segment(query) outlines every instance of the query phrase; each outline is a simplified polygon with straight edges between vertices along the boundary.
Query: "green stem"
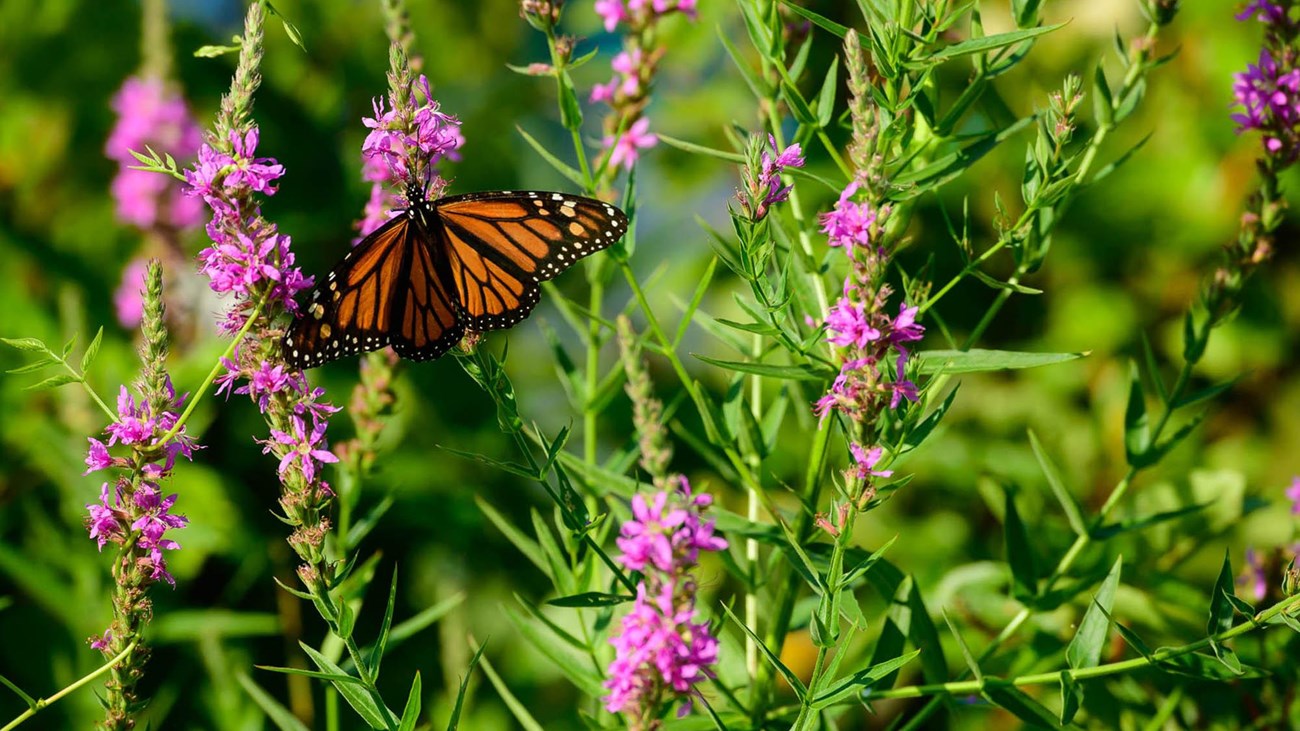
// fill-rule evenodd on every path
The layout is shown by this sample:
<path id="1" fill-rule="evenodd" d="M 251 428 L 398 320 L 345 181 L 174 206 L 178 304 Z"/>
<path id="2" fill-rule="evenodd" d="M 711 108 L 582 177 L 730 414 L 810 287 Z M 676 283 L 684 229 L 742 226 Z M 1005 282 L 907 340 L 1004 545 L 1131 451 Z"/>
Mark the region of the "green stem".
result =
<path id="1" fill-rule="evenodd" d="M 117 422 L 120 420 L 118 415 L 106 404 L 92 387 L 86 381 L 84 373 L 79 373 L 69 365 L 65 360 L 62 364 L 67 371 L 79 382 L 83 389 L 108 417 L 113 422 Z"/>
<path id="2" fill-rule="evenodd" d="M 1162 648 L 1144 657 L 1086 668 L 1069 669 L 1019 676 L 1006 681 L 1017 686 L 1040 685 L 1059 682 L 1063 672 L 1076 681 L 1113 675 L 1149 666 L 1195 652 L 1216 643 L 1222 643 L 1251 632 L 1268 624 L 1273 618 L 1300 608 L 1300 595 L 1296 595 L 1252 616 L 1249 620 L 1230 629 L 1190 644 L 1175 648 Z M 870 699 L 911 698 L 933 695 L 965 695 L 978 693 L 991 676 L 985 676 L 985 680 L 976 680 L 900 687 L 871 693 Z"/>
<path id="3" fill-rule="evenodd" d="M 131 654 L 137 648 L 138 640 L 132 642 L 117 655 L 91 673 L 79 679 L 48 698 L 31 701 L 29 708 L 3 727 L 0 731 L 10 731 L 38 713 L 73 692 L 90 683 L 111 670 Z"/>
<path id="4" fill-rule="evenodd" d="M 201 385 L 192 395 L 186 408 L 171 429 L 163 435 L 152 447 L 160 448 L 169 443 L 183 427 L 206 392 L 221 371 L 225 367 L 222 361 L 230 358 L 236 348 L 255 323 L 269 297 L 267 292 L 262 297 L 248 317 L 244 325 L 236 334 L 231 342 L 210 371 Z"/>

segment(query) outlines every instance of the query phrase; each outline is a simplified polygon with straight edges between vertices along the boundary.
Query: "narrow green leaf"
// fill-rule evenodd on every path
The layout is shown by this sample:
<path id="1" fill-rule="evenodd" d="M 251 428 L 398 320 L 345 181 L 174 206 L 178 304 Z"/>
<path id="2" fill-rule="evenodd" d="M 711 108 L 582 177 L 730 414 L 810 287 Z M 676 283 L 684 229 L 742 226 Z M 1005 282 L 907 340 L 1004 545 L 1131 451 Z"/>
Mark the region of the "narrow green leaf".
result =
<path id="1" fill-rule="evenodd" d="M 983 674 L 975 658 L 958 629 L 945 610 L 941 610 L 946 624 L 957 643 L 969 670 L 977 681 L 983 681 Z"/>
<path id="2" fill-rule="evenodd" d="M 1045 727 L 1051 729 L 1064 728 L 1056 715 L 1034 699 L 1006 681 L 997 681 L 988 678 L 983 684 L 981 695 L 991 703 L 1004 709 L 1034 727 Z"/>
<path id="3" fill-rule="evenodd" d="M 1099 126 L 1108 127 L 1114 124 L 1114 104 L 1110 88 L 1107 82 L 1102 64 L 1098 63 L 1094 70 L 1093 87 L 1093 97 L 1094 113 Z"/>
<path id="4" fill-rule="evenodd" d="M 70 374 L 57 374 L 32 385 L 27 386 L 22 390 L 31 391 L 38 391 L 51 389 L 76 382 L 80 382 L 80 379 Z"/>
<path id="5" fill-rule="evenodd" d="M 765 99 L 770 96 L 767 82 L 755 73 L 739 52 L 723 29 L 718 27 L 718 36 L 746 84 L 757 98 Z"/>
<path id="6" fill-rule="evenodd" d="M 550 574 L 550 568 L 538 544 L 519 530 L 486 501 L 476 495 L 474 499 L 480 510 L 525 557 L 554 581 L 554 577 Z"/>
<path id="7" fill-rule="evenodd" d="M 1013 587 L 1013 596 L 1026 603 L 1037 595 L 1037 571 L 1032 547 L 1027 530 L 1019 515 L 1015 504 L 1013 492 L 1008 489 L 1005 493 L 1004 532 L 1004 542 L 1007 561 L 1010 569 Z"/>
<path id="8" fill-rule="evenodd" d="M 780 660 L 752 630 L 732 612 L 729 606 L 722 604 L 723 609 L 726 614 L 756 645 L 761 653 L 767 661 L 784 678 L 801 702 L 807 697 L 807 688 L 795 673 L 784 664 Z"/>
<path id="9" fill-rule="evenodd" d="M 58 365 L 60 361 L 51 357 L 45 357 L 41 359 L 17 368 L 6 370 L 6 374 L 23 374 L 44 369 L 52 365 Z"/>
<path id="10" fill-rule="evenodd" d="M 788 10 L 810 21 L 815 25 L 833 34 L 842 40 L 846 37 L 849 28 L 816 13 L 798 4 L 793 0 L 781 0 Z"/>
<path id="11" fill-rule="evenodd" d="M 1032 450 L 1045 477 L 1051 490 L 1063 509 L 1070 525 L 1076 534 L 1082 536 L 1088 533 L 1087 525 L 1082 515 L 1081 509 L 1074 497 L 1066 487 L 1057 467 L 1052 461 L 1031 428 L 1028 433 Z"/>
<path id="12" fill-rule="evenodd" d="M 1088 352 L 1072 353 L 1043 353 L 972 349 L 968 351 L 944 350 L 931 350 L 918 353 L 919 373 L 927 375 L 962 373 L 1031 368 L 1071 361 L 1088 355 Z"/>
<path id="13" fill-rule="evenodd" d="M 415 731 L 421 707 L 421 696 L 422 684 L 420 672 L 417 670 L 414 677 L 403 712 L 398 725 L 398 731 Z"/>
<path id="14" fill-rule="evenodd" d="M 253 701 L 280 731 L 309 731 L 308 727 L 299 720 L 289 709 L 284 706 L 269 693 L 263 689 L 244 672 L 236 672 L 236 680 Z"/>
<path id="15" fill-rule="evenodd" d="M 580 172 L 563 162 L 521 127 L 517 126 L 517 131 L 534 150 L 560 174 L 581 188 L 586 188 L 586 182 Z"/>
<path id="16" fill-rule="evenodd" d="M 1192 653 L 1162 660 L 1157 663 L 1156 667 L 1171 673 L 1205 679 L 1220 681 L 1236 681 L 1245 679 L 1267 677 L 1274 674 L 1267 669 L 1241 664 L 1228 649 L 1230 660 L 1226 662 L 1221 658 L 1201 653 Z M 1227 663 L 1237 661 L 1235 666 L 1231 666 Z"/>
<path id="17" fill-rule="evenodd" d="M 1130 387 L 1125 416 L 1125 447 L 1128 463 L 1132 466 L 1141 468 L 1150 465 L 1147 454 L 1150 447 L 1150 430 L 1145 398 L 1137 363 L 1130 363 Z"/>
<path id="18" fill-rule="evenodd" d="M 467 596 L 463 593 L 457 593 L 452 596 L 423 610 L 414 616 L 395 625 L 390 633 L 388 644 L 389 649 L 398 645 L 436 622 L 465 600 Z"/>
<path id="19" fill-rule="evenodd" d="M 1066 651 L 1067 662 L 1072 669 L 1090 668 L 1098 665 L 1109 633 L 1110 621 L 1109 615 L 1113 605 L 1122 569 L 1122 557 L 1119 557 L 1097 591 Z"/>
<path id="20" fill-rule="evenodd" d="M 1201 389 L 1177 399 L 1173 404 L 1173 408 L 1178 409 L 1217 397 L 1231 389 L 1244 377 L 1240 375 L 1229 380 Z"/>
<path id="21" fill-rule="evenodd" d="M 603 694 L 601 678 L 570 652 L 560 640 L 546 633 L 533 621 L 521 615 L 512 606 L 503 606 L 503 611 L 520 635 L 542 654 L 581 691 L 593 696 L 599 696 Z"/>
<path id="22" fill-rule="evenodd" d="M 542 726 L 529 712 L 526 706 L 517 699 L 503 680 L 497 673 L 488 659 L 484 656 L 480 661 L 484 672 L 523 731 L 544 731 Z"/>
<path id="23" fill-rule="evenodd" d="M 84 373 L 95 358 L 100 350 L 104 328 L 101 326 L 84 353 L 80 365 L 80 370 Z"/>
<path id="24" fill-rule="evenodd" d="M 587 592 L 548 600 L 545 604 L 561 607 L 581 607 L 588 608 L 593 607 L 614 606 L 635 600 L 634 596 L 628 595 L 596 592 Z"/>
<path id="25" fill-rule="evenodd" d="M 465 697 L 467 693 L 469 682 L 475 670 L 481 659 L 487 642 L 477 648 L 461 681 L 451 717 L 448 724 L 447 731 L 457 731 Z"/>
<path id="26" fill-rule="evenodd" d="M 1075 681 L 1068 670 L 1061 670 L 1060 675 L 1061 705 L 1060 722 L 1064 727 L 1071 724 L 1084 700 L 1084 688 Z"/>
<path id="27" fill-rule="evenodd" d="M 1122 521 L 1101 526 L 1093 530 L 1092 534 L 1094 539 L 1099 541 L 1106 540 L 1120 534 L 1144 529 L 1158 524 L 1175 520 L 1195 514 L 1204 510 L 1215 503 L 1207 502 L 1182 508 L 1134 518 L 1128 518 Z"/>
<path id="28" fill-rule="evenodd" d="M 559 105 L 561 110 L 561 118 L 563 126 L 569 130 L 577 130 L 581 129 L 583 118 L 582 110 L 573 81 L 567 70 L 563 70 L 557 76 L 557 89 Z"/>
<path id="29" fill-rule="evenodd" d="M 1232 571 L 1229 551 L 1225 550 L 1225 554 L 1220 573 L 1211 594 L 1209 617 L 1206 628 L 1207 635 L 1216 635 L 1232 628 L 1235 609 L 1227 597 L 1235 594 L 1235 578 Z"/>
<path id="30" fill-rule="evenodd" d="M 747 161 L 742 154 L 715 149 L 676 138 L 656 133 L 657 139 L 670 146 L 689 153 L 698 154 L 737 164 L 743 164 Z"/>
<path id="31" fill-rule="evenodd" d="M 902 667 L 922 653 L 920 649 L 880 662 L 874 662 L 871 666 L 837 682 L 813 700 L 811 707 L 817 711 L 850 699 L 856 699 L 860 694 L 868 691 L 882 679 L 894 674 Z"/>
<path id="32" fill-rule="evenodd" d="M 333 679 L 332 685 L 365 722 L 373 729 L 390 729 L 389 720 L 394 717 L 390 709 L 380 707 L 370 693 L 356 682 L 322 654 L 307 644 L 300 642 L 300 647 L 322 671 L 350 679 L 346 682 L 341 679 Z"/>
<path id="33" fill-rule="evenodd" d="M 823 381 L 833 377 L 835 373 L 830 370 L 810 365 L 781 365 L 740 361 L 728 361 L 691 353 L 693 357 L 704 362 L 727 370 L 780 379 L 806 381 Z"/>
<path id="34" fill-rule="evenodd" d="M 396 565 L 394 566 L 387 605 L 378 636 L 369 655 L 369 671 L 372 678 L 377 680 L 380 675 L 380 668 L 390 635 L 395 605 L 398 573 Z"/>
<path id="35" fill-rule="evenodd" d="M 946 46 L 938 52 L 907 65 L 917 67 L 942 63 L 962 56 L 986 52 L 1018 44 L 1023 41 L 1053 32 L 1065 26 L 1063 23 L 1053 25 L 1019 30 L 971 39 Z"/>
<path id="36" fill-rule="evenodd" d="M 822 128 L 827 127 L 833 119 L 836 96 L 838 88 L 838 68 L 839 56 L 834 56 L 818 96 L 817 105 L 817 127 Z"/>

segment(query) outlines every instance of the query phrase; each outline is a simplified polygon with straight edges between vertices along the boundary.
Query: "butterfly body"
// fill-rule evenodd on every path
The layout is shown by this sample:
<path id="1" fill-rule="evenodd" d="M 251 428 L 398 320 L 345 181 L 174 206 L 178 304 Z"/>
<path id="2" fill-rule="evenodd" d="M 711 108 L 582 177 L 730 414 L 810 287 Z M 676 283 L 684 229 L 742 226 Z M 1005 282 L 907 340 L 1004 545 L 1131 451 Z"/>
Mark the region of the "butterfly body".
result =
<path id="1" fill-rule="evenodd" d="M 312 368 L 342 357 L 392 346 L 401 357 L 418 361 L 436 359 L 461 340 L 467 330 L 480 331 L 510 328 L 525 318 L 540 300 L 540 283 L 556 276 L 577 261 L 618 241 L 628 229 L 624 212 L 602 201 L 561 193 L 536 191 L 475 193 L 428 201 L 417 187 L 408 191 L 409 207 L 364 238 L 311 292 L 285 337 L 284 352 L 289 364 L 299 368 Z"/>

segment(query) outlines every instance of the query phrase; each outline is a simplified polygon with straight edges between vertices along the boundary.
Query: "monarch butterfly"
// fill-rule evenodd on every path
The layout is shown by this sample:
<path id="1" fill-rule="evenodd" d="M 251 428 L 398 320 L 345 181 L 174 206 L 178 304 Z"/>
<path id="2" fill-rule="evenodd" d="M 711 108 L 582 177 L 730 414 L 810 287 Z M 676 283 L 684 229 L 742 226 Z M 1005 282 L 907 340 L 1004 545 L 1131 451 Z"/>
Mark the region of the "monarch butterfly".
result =
<path id="1" fill-rule="evenodd" d="M 408 207 L 361 240 L 308 295 L 305 306 L 284 337 L 284 353 L 291 366 L 306 370 L 343 357 L 392 345 L 402 358 L 420 361 L 436 359 L 461 340 L 467 330 L 480 331 L 509 328 L 526 318 L 540 299 L 540 282 L 553 278 L 580 259 L 612 245 L 625 234 L 629 222 L 624 212 L 602 201 L 560 193 L 535 191 L 471 193 L 429 201 L 418 185 L 407 188 Z"/>

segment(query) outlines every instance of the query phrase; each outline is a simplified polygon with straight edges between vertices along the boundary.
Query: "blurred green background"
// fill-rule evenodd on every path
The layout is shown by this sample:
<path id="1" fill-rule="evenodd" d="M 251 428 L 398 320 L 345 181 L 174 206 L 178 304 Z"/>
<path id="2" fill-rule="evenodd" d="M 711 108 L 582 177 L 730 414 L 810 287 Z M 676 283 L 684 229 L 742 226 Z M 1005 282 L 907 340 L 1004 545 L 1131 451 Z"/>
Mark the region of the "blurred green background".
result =
<path id="1" fill-rule="evenodd" d="M 864 546 L 899 537 L 890 558 L 920 579 L 931 605 L 995 634 L 1017 608 L 1005 593 L 998 484 L 1020 486 L 1022 513 L 1039 517 L 1040 554 L 1057 558 L 1072 537 L 1046 496 L 1025 433 L 1035 429 L 1084 503 L 1097 508 L 1124 470 L 1122 422 L 1129 357 L 1145 331 L 1163 362 L 1178 361 L 1181 315 L 1235 227 L 1252 182 L 1256 139 L 1236 137 L 1229 119 L 1232 74 L 1257 56 L 1258 26 L 1233 22 L 1234 2 L 1188 3 L 1161 44 L 1179 55 L 1155 73 L 1142 110 L 1112 137 L 1106 161 L 1153 132 L 1147 145 L 1102 187 L 1084 193 L 1060 225 L 1047 265 L 1027 283 L 1047 294 L 1014 298 L 984 340 L 983 347 L 1092 353 L 1067 365 L 966 380 L 943 432 L 895 467 L 917 479 L 863 526 Z M 113 119 L 108 100 L 140 63 L 139 3 L 7 0 L 0 7 L 0 336 L 62 340 L 107 328 L 91 383 L 108 396 L 136 373 L 132 333 L 116 324 L 111 301 L 123 268 L 141 249 L 140 232 L 116 222 L 108 185 L 117 168 L 102 152 Z M 536 486 L 437 449 L 439 445 L 513 459 L 488 400 L 450 359 L 406 368 L 387 450 L 362 502 L 397 501 L 365 548 L 380 555 L 378 586 L 400 565 L 399 619 L 462 593 L 467 599 L 438 623 L 394 650 L 380 685 L 396 700 L 418 668 L 438 727 L 471 654 L 464 637 L 490 638 L 488 654 L 520 700 L 549 728 L 578 728 L 577 692 L 520 638 L 499 609 L 515 593 L 543 601 L 550 586 L 480 513 L 477 496 L 526 527 L 529 507 L 550 508 Z M 251 667 L 299 663 L 296 641 L 318 642 L 324 630 L 314 613 L 276 589 L 271 575 L 290 581 L 293 565 L 275 509 L 275 465 L 253 441 L 265 428 L 251 404 L 239 398 L 207 403 L 197 416 L 204 450 L 179 469 L 171 487 L 191 522 L 171 563 L 179 585 L 156 587 L 155 655 L 144 684 L 154 728 L 261 728 L 265 723 L 234 677 L 245 671 L 288 704 L 286 680 Z M 1295 378 L 1300 282 L 1294 224 L 1279 235 L 1277 257 L 1251 286 L 1241 314 L 1214 339 L 1200 375 L 1207 381 L 1246 374 L 1201 428 L 1133 493 L 1133 513 L 1215 501 L 1205 514 L 1127 539 L 1125 585 L 1164 587 L 1157 594 L 1125 587 L 1120 612 L 1155 643 L 1191 641 L 1203 630 L 1203 607 L 1180 601 L 1180 587 L 1208 588 L 1228 546 L 1238 566 L 1245 546 L 1286 546 L 1295 536 L 1283 489 L 1300 470 L 1300 380 Z M 79 390 L 27 393 L 32 376 L 3 376 L 0 387 L 0 672 L 33 695 L 49 695 L 100 663 L 85 641 L 109 622 L 107 562 L 82 529 L 84 505 L 98 495 L 99 477 L 81 477 L 86 437 L 99 434 L 103 421 Z M 281 0 L 276 7 L 303 32 L 305 53 L 271 22 L 255 114 L 262 136 L 259 154 L 276 156 L 288 172 L 264 212 L 288 234 L 306 272 L 324 272 L 344 251 L 365 199 L 359 153 L 371 97 L 386 91 L 387 45 L 378 2 Z M 417 49 L 444 109 L 464 122 L 463 160 L 446 168 L 452 191 L 569 187 L 516 134 L 518 125 L 569 160 L 550 82 L 513 74 L 504 66 L 545 60 L 545 40 L 523 22 L 511 0 L 410 3 Z M 641 164 L 637 272 L 655 279 L 652 301 L 673 322 L 712 253 L 695 216 L 723 228 L 737 170 L 660 144 Z M 743 45 L 744 33 L 733 3 L 703 2 L 698 23 L 672 18 L 650 115 L 654 131 L 721 148 L 726 124 L 757 125 L 755 104 L 716 37 L 720 31 Z M 1017 116 L 1043 107 L 1065 72 L 1086 74 L 1112 55 L 1112 36 L 1139 32 L 1144 22 L 1130 0 L 1046 2 L 1048 18 L 1071 21 L 996 86 Z M 976 246 L 992 241 L 995 190 L 1015 201 L 1029 132 L 1021 133 L 944 191 L 919 203 L 900 264 L 913 271 L 932 256 L 943 280 L 961 266 L 939 211 L 957 215 L 968 198 Z M 239 33 L 240 3 L 214 0 L 173 4 L 175 73 L 202 125 L 210 123 L 235 59 L 194 59 L 192 50 Z M 545 301 L 531 320 L 486 344 L 510 343 L 509 367 L 526 415 L 551 432 L 574 421 L 550 362 L 543 326 L 577 343 Z M 190 332 L 178 331 L 172 367 L 179 390 L 193 390 L 223 347 L 202 315 L 220 306 L 207 300 Z M 589 1 L 569 0 L 565 29 L 602 54 L 574 74 L 581 91 L 606 80 L 619 39 L 603 31 Z M 956 332 L 971 328 L 994 292 L 970 281 L 944 300 L 939 310 Z M 25 725 L 29 728 L 84 728 L 100 711 L 85 689 Z M 465 728 L 509 728 L 509 714 L 492 689 L 476 679 Z M 680 444 L 675 465 L 741 513 L 743 497 Z M 631 438 L 629 410 L 621 398 L 602 420 L 601 449 L 612 450 Z M 356 380 L 355 360 L 312 373 L 342 405 Z M 736 317 L 732 282 L 723 278 L 702 308 L 716 317 Z M 808 86 L 815 89 L 837 44 L 818 30 Z M 807 7 L 860 28 L 853 3 L 808 0 Z M 734 357 L 703 330 L 694 330 L 683 351 Z M 770 465 L 778 473 L 798 470 L 802 435 L 791 430 L 789 450 Z M 1005 2 L 985 2 L 988 31 L 1011 28 Z M 1077 617 L 1064 610 L 1042 616 L 1036 632 L 1063 630 Z M 825 210 L 834 193 L 809 184 L 804 205 Z M 677 394 L 671 371 L 651 361 L 663 397 Z M 943 76 L 955 96 L 970 68 L 954 62 Z M 23 710 L 17 697 L 0 692 L 0 723 Z M 294 705 L 323 715 L 318 686 Z M 361 626 L 374 632 L 382 598 L 375 594 Z M 586 133 L 596 140 L 602 108 L 591 108 Z M 812 169 L 831 175 L 823 150 L 812 150 Z M 615 286 L 606 307 L 621 309 L 629 293 Z M 21 354 L 4 348 L 0 368 L 22 365 Z M 706 586 L 722 582 L 722 567 L 706 565 Z M 561 278 L 564 291 L 582 292 L 582 276 Z M 330 432 L 337 441 L 351 428 L 341 415 Z M 700 368 L 707 385 L 723 388 L 722 376 Z M 971 710 L 967 723 L 988 723 L 985 711 Z M 185 242 L 190 255 L 204 244 L 196 234 Z M 168 275 L 198 281 L 183 265 Z M 787 656 L 798 666 L 797 637 Z"/>

